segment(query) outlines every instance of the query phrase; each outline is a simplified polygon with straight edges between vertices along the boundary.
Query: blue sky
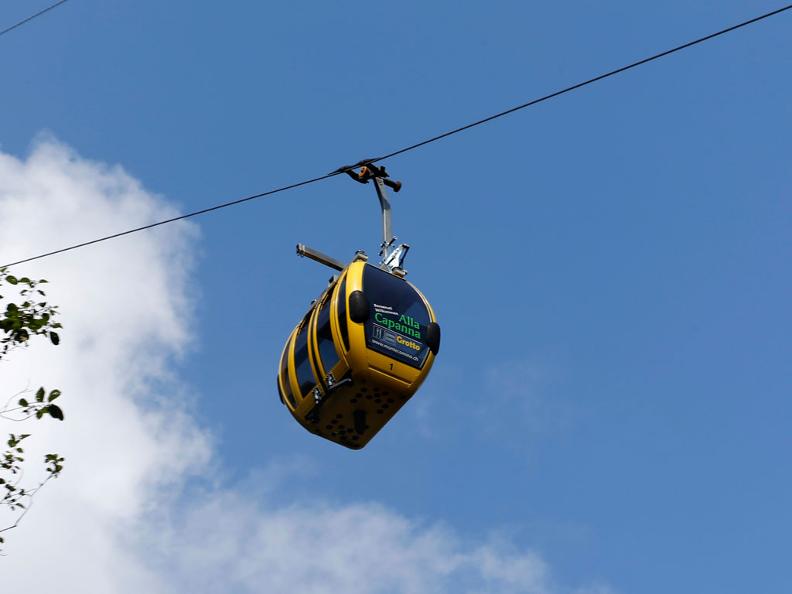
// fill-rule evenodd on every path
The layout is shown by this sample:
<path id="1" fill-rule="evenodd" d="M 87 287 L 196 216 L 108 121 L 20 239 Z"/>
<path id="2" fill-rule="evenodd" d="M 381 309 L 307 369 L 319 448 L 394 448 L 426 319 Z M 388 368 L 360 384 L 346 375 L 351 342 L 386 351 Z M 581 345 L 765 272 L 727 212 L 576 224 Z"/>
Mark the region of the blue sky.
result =
<path id="1" fill-rule="evenodd" d="M 373 503 L 416 522 L 443 525 L 470 543 L 495 537 L 517 550 L 537 551 L 562 584 L 604 584 L 615 592 L 789 593 L 789 533 L 792 526 L 790 329 L 792 133 L 792 14 L 787 14 L 385 163 L 405 189 L 393 199 L 395 234 L 413 246 L 406 262 L 410 278 L 432 302 L 444 332 L 441 353 L 425 386 L 364 451 L 350 452 L 304 432 L 281 406 L 273 387 L 278 355 L 290 330 L 324 286 L 330 271 L 293 255 L 299 241 L 346 260 L 361 248 L 375 255 L 380 229 L 374 191 L 342 177 L 198 218 L 189 285 L 192 336 L 182 357 L 167 361 L 191 395 L 189 413 L 214 436 L 214 452 L 223 482 L 242 486 L 252 500 L 275 466 L 281 474 L 271 504 L 320 501 L 331 507 Z M 116 165 L 182 213 L 328 172 L 340 165 L 378 155 L 780 6 L 767 1 L 495 3 L 405 2 L 366 6 L 347 2 L 263 3 L 121 2 L 75 0 L 0 39 L 0 69 L 4 74 L 0 138 L 2 152 L 24 159 L 41 133 L 50 134 L 86 159 Z M 99 228 L 74 222 L 71 230 L 84 240 L 131 226 L 121 217 Z M 12 0 L 0 10 L 2 24 L 31 13 L 31 3 Z M 81 259 L 76 252 L 52 258 L 35 269 L 44 275 Z M 37 252 L 62 247 L 58 236 L 37 242 Z M 84 249 L 114 254 L 113 242 Z M 169 227 L 146 232 L 168 242 Z M 190 479 L 186 491 L 203 489 L 201 479 Z M 5 262 L 33 254 L 3 252 Z M 122 240 L 124 253 L 134 249 L 135 237 Z"/>

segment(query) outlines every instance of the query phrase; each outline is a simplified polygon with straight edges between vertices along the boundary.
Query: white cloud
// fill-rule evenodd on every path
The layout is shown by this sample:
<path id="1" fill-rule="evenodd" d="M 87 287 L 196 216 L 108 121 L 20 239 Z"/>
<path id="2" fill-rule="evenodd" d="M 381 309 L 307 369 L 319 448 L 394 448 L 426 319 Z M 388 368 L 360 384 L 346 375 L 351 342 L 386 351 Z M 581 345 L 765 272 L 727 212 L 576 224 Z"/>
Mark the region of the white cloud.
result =
<path id="1" fill-rule="evenodd" d="M 221 490 L 210 486 L 189 498 L 183 496 L 184 482 L 212 462 L 212 441 L 191 415 L 187 387 L 168 371 L 173 358 L 183 355 L 189 343 L 191 316 L 189 274 L 197 232 L 191 225 L 180 223 L 19 267 L 21 273 L 50 279 L 50 298 L 62 308 L 64 328 L 60 347 L 39 344 L 13 354 L 12 361 L 0 364 L 0 391 L 7 395 L 28 384 L 62 388 L 66 422 L 38 422 L 31 427 L 30 459 L 55 449 L 66 456 L 66 471 L 37 496 L 34 508 L 18 529 L 8 533 L 7 557 L 0 559 L 0 582 L 6 591 L 103 593 L 211 592 L 388 593 L 478 592 L 543 594 L 565 591 L 553 585 L 544 562 L 532 551 L 512 550 L 497 543 L 473 543 L 437 526 L 422 524 L 376 504 L 337 505 L 316 501 L 283 506 L 250 494 L 241 483 Z M 172 208 L 119 168 L 88 161 L 52 139 L 42 139 L 25 160 L 0 152 L 0 263 L 174 215 Z M 281 475 L 278 466 L 262 471 Z"/>
<path id="2" fill-rule="evenodd" d="M 423 387 L 431 397 L 418 398 L 409 409 L 422 436 L 426 439 L 448 440 L 450 433 L 463 440 L 478 439 L 487 442 L 495 440 L 502 445 L 528 452 L 536 441 L 562 438 L 580 421 L 585 412 L 565 397 L 562 370 L 553 356 L 526 354 L 519 358 L 482 363 L 482 374 L 471 374 L 461 368 L 454 368 L 452 363 L 448 363 L 429 380 L 430 387 Z M 466 406 L 455 406 L 453 400 L 464 393 Z M 439 426 L 434 420 L 440 415 L 449 422 Z"/>
<path id="3" fill-rule="evenodd" d="M 179 550 L 171 565 L 184 589 L 194 592 L 214 592 L 231 583 L 233 592 L 292 591 L 310 594 L 345 592 L 352 594 L 398 592 L 408 594 L 443 592 L 500 592 L 541 593 L 550 592 L 545 565 L 535 554 L 506 551 L 494 544 L 471 545 L 462 543 L 453 533 L 409 520 L 378 505 L 349 505 L 334 507 L 320 503 L 309 505 L 305 503 L 278 509 L 264 509 L 239 493 L 217 494 L 190 509 L 175 522 L 176 530 L 160 542 L 162 555 Z"/>
<path id="4" fill-rule="evenodd" d="M 28 385 L 61 388 L 66 420 L 26 424 L 28 459 L 37 463 L 44 452 L 57 451 L 66 456 L 66 471 L 37 495 L 34 506 L 20 527 L 6 534 L 8 555 L 2 562 L 3 588 L 13 585 L 35 592 L 58 591 L 58 584 L 80 584 L 84 592 L 126 591 L 119 584 L 143 584 L 150 578 L 144 557 L 127 545 L 127 538 L 147 511 L 209 459 L 209 440 L 188 415 L 178 384 L 168 374 L 169 359 L 180 354 L 188 343 L 190 303 L 187 297 L 190 245 L 197 233 L 188 224 L 174 224 L 165 232 L 148 232 L 21 266 L 18 272 L 48 279 L 48 297 L 61 308 L 64 328 L 60 347 L 36 343 L 29 349 L 15 351 L 0 367 L 0 380 L 4 396 Z M 25 161 L 0 153 L 0 219 L 4 224 L 0 242 L 0 261 L 5 262 L 173 215 L 175 211 L 120 169 L 88 161 L 54 140 L 42 139 Z M 21 426 L 4 424 L 0 430 L 21 431 Z"/>
<path id="5" fill-rule="evenodd" d="M 527 358 L 503 361 L 486 368 L 484 378 L 484 388 L 482 392 L 487 398 L 482 398 L 474 405 L 477 415 L 487 420 L 479 427 L 490 435 L 503 435 L 505 427 L 513 424 L 515 417 L 519 418 L 521 427 L 520 439 L 524 440 L 526 436 L 536 436 L 562 432 L 573 424 L 575 412 L 560 395 L 553 366 L 545 359 Z M 489 409 L 509 412 L 500 416 L 486 414 Z"/>

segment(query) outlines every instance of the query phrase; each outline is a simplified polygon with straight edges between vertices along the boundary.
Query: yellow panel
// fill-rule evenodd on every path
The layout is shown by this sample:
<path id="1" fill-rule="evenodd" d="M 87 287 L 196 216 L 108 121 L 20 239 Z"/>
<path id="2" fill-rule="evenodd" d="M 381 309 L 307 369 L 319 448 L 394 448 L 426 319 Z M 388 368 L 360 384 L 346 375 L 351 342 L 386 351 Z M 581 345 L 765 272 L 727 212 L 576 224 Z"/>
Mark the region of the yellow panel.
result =
<path id="1" fill-rule="evenodd" d="M 285 356 L 286 360 L 287 372 L 290 364 L 289 358 L 290 354 L 291 341 L 294 334 L 293 330 L 288 339 L 280 356 L 278 367 L 278 377 L 277 379 L 281 393 L 285 393 L 285 389 L 286 383 L 281 373 L 282 365 Z M 287 397 L 284 402 L 291 412 L 294 410 Z M 291 382 L 289 382 L 289 391 L 296 400 L 292 389 Z"/>
<path id="2" fill-rule="evenodd" d="M 317 303 L 315 308 L 316 312 L 314 325 L 312 335 L 312 347 L 315 354 L 315 363 L 318 377 L 324 381 L 328 374 L 332 374 L 334 379 L 337 381 L 344 377 L 348 370 L 348 366 L 346 362 L 340 337 L 340 333 L 333 329 L 337 316 L 335 309 L 337 304 L 336 295 L 339 291 L 341 284 L 341 278 L 335 284 L 326 291 L 323 297 Z M 329 301 L 328 307 L 330 311 L 330 324 L 333 341 L 339 360 L 330 370 L 324 369 L 324 363 L 321 359 L 319 348 L 318 325 L 319 314 L 325 299 Z"/>

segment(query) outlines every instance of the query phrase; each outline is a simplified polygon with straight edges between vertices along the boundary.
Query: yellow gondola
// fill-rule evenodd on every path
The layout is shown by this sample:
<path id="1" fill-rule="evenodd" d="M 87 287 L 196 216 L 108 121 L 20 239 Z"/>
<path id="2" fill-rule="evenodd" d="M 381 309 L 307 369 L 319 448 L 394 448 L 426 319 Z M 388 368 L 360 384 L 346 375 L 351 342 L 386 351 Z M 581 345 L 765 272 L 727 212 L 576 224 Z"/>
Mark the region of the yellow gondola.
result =
<path id="1" fill-rule="evenodd" d="M 404 278 L 403 259 L 410 246 L 393 247 L 394 239 L 390 233 L 390 207 L 383 185 L 388 185 L 398 191 L 401 184 L 388 180 L 384 168 L 366 164 L 354 178 L 358 181 L 374 180 L 383 212 L 385 238 L 381 252 L 383 260 L 378 267 L 370 264 L 364 253 L 358 252 L 354 260 L 346 266 L 312 249 L 298 244 L 298 253 L 340 270 L 289 336 L 281 357 L 277 383 L 281 400 L 298 422 L 311 432 L 352 449 L 363 448 L 417 390 L 428 375 L 439 349 L 440 331 L 433 309 L 422 293 Z"/>

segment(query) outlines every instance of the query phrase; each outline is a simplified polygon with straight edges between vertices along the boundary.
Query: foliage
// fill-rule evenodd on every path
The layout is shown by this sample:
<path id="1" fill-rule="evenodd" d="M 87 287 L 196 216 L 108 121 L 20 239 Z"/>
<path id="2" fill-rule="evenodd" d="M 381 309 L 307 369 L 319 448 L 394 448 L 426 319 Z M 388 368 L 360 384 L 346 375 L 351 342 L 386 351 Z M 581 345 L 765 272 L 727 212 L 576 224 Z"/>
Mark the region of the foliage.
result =
<path id="1" fill-rule="evenodd" d="M 0 330 L 6 334 L 0 340 L 0 359 L 4 356 L 14 347 L 26 344 L 32 335 L 47 335 L 54 346 L 59 344 L 59 336 L 55 330 L 61 328 L 61 324 L 53 321 L 53 317 L 57 312 L 57 306 L 51 306 L 44 301 L 36 301 L 47 296 L 39 286 L 48 282 L 43 279 L 34 281 L 26 277 L 18 278 L 7 273 L 5 269 L 0 269 L 0 287 L 4 282 L 13 286 L 22 285 L 18 295 L 25 300 L 20 304 L 9 302 L 6 306 L 4 317 L 0 321 Z M 0 301 L 4 296 L 0 295 Z"/>
<path id="2" fill-rule="evenodd" d="M 5 284 L 18 293 L 20 303 L 8 301 L 4 313 L 0 313 L 0 360 L 15 348 L 28 346 L 30 340 L 36 336 L 44 336 L 56 347 L 61 341 L 57 331 L 63 327 L 55 321 L 58 311 L 56 306 L 49 305 L 41 285 L 47 283 L 45 279 L 34 280 L 9 274 L 5 268 L 0 268 L 0 289 Z M 31 437 L 30 433 L 11 433 L 6 443 L 7 449 L 0 453 L 0 504 L 16 514 L 13 524 L 0 528 L 0 546 L 5 542 L 2 533 L 16 527 L 29 509 L 34 495 L 51 479 L 57 477 L 63 469 L 64 458 L 56 453 L 45 454 L 44 460 L 45 478 L 38 485 L 31 488 L 23 486 L 25 454 L 22 442 Z M 11 396 L 0 410 L 0 418 L 10 421 L 23 422 L 33 418 L 38 420 L 48 417 L 62 421 L 65 413 L 54 401 L 62 395 L 59 389 L 46 390 L 41 386 L 33 393 L 29 388 Z M 5 298 L 0 293 L 0 302 Z"/>

